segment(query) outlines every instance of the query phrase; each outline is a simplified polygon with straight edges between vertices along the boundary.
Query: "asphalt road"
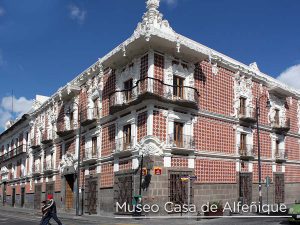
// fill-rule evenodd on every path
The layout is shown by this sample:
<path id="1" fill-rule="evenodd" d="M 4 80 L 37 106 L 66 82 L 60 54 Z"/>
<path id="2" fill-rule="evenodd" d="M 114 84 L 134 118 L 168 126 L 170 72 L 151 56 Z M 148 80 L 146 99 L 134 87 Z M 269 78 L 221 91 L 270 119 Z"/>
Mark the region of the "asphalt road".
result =
<path id="1" fill-rule="evenodd" d="M 281 225 L 288 224 L 287 218 L 273 218 L 270 217 L 266 218 L 229 218 L 207 219 L 201 219 L 199 222 L 194 219 L 186 220 L 188 219 L 155 219 L 151 220 L 147 219 L 142 220 L 124 219 L 102 218 L 95 222 L 91 222 L 83 221 L 72 219 L 65 219 L 61 220 L 64 225 L 92 225 L 96 224 L 101 225 L 202 225 L 241 225 Z M 39 217 L 31 215 L 16 214 L 16 215 L 0 211 L 0 225 L 39 225 L 40 219 Z M 53 220 L 52 225 L 56 224 Z"/>

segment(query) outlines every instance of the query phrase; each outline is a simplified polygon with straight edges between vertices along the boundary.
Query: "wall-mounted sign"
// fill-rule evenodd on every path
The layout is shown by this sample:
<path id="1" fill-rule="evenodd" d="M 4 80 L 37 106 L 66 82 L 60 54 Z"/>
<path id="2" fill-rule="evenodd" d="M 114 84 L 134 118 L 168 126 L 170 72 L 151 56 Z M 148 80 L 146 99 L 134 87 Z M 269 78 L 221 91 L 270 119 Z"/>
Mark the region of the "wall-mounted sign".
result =
<path id="1" fill-rule="evenodd" d="M 162 173 L 162 168 L 158 167 L 154 167 L 154 174 L 157 175 L 161 175 Z"/>

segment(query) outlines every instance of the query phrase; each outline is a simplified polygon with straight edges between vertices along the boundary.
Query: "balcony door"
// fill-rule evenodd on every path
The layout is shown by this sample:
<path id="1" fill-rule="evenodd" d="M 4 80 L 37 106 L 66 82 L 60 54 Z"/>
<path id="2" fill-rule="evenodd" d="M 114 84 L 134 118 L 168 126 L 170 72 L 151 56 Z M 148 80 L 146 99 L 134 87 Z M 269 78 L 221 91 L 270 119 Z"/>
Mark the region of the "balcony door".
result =
<path id="1" fill-rule="evenodd" d="M 173 94 L 175 97 L 180 98 L 182 99 L 184 95 L 184 88 L 183 90 L 184 83 L 184 79 L 180 77 L 176 76 L 174 76 L 173 79 Z"/>
<path id="2" fill-rule="evenodd" d="M 129 124 L 123 127 L 123 148 L 126 149 L 130 146 L 131 142 L 131 124 Z"/>
<path id="3" fill-rule="evenodd" d="M 280 147 L 279 149 L 280 145 L 280 141 L 278 140 L 276 140 L 275 147 L 275 157 L 279 157 L 279 151 Z"/>
<path id="4" fill-rule="evenodd" d="M 74 111 L 70 112 L 69 116 L 70 122 L 70 130 L 73 130 L 74 120 L 74 112 L 72 112 Z"/>
<path id="5" fill-rule="evenodd" d="M 132 96 L 132 93 L 133 81 L 134 80 L 130 79 L 124 82 L 125 95 L 125 98 L 126 102 L 131 100 Z"/>
<path id="6" fill-rule="evenodd" d="M 243 116 L 247 115 L 246 114 L 246 98 L 242 97 L 240 99 L 240 109 L 239 114 Z"/>
<path id="7" fill-rule="evenodd" d="M 97 150 L 97 137 L 92 137 L 92 156 L 96 156 Z"/>
<path id="8" fill-rule="evenodd" d="M 275 125 L 279 126 L 279 109 L 275 109 L 275 115 L 274 119 L 275 121 Z"/>
<path id="9" fill-rule="evenodd" d="M 246 146 L 247 140 L 246 141 L 247 137 L 247 134 L 243 133 L 241 133 L 240 138 L 240 154 L 243 155 L 247 155 L 247 149 L 246 151 L 247 147 L 246 149 L 247 144 Z"/>
<path id="10" fill-rule="evenodd" d="M 183 147 L 183 128 L 184 124 L 183 123 L 175 122 L 174 125 L 174 143 L 176 146 L 177 147 Z"/>

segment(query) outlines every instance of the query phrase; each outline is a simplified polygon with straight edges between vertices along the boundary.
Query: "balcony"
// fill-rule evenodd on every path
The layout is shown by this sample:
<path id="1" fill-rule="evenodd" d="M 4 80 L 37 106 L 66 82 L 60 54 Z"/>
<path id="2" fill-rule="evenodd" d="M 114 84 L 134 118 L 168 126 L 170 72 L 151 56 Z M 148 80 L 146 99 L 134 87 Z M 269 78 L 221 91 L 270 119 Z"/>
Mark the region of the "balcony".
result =
<path id="1" fill-rule="evenodd" d="M 257 122 L 256 113 L 256 112 L 255 108 L 251 107 L 246 107 L 244 108 L 239 108 L 238 111 L 238 115 L 239 121 L 241 125 L 249 125 L 253 124 Z"/>
<path id="2" fill-rule="evenodd" d="M 253 160 L 255 155 L 254 152 L 254 146 L 251 144 L 244 144 L 242 145 L 238 145 L 239 155 L 241 160 Z"/>
<path id="3" fill-rule="evenodd" d="M 114 149 L 115 149 L 115 153 L 121 154 L 125 154 L 130 153 L 134 146 L 134 137 L 132 136 L 129 138 L 124 138 L 124 137 L 116 139 Z"/>
<path id="4" fill-rule="evenodd" d="M 21 145 L 17 147 L 4 154 L 1 156 L 0 157 L 0 163 L 4 162 L 12 158 L 17 157 L 17 156 L 27 152 L 28 149 L 28 145 Z"/>
<path id="5" fill-rule="evenodd" d="M 284 121 L 282 121 L 276 120 L 276 121 L 272 123 L 272 128 L 274 132 L 281 134 L 287 133 L 290 129 L 290 118 L 288 118 Z"/>
<path id="6" fill-rule="evenodd" d="M 153 78 L 147 77 L 137 81 L 137 85 L 129 89 L 116 91 L 110 95 L 109 103 L 110 109 L 110 113 L 114 113 L 118 111 L 122 110 L 130 106 L 138 104 L 145 100 L 150 99 L 158 100 L 167 103 L 175 104 L 179 105 L 183 107 L 190 108 L 198 110 L 198 105 L 199 95 L 198 91 L 194 88 L 186 86 L 175 86 L 167 84 L 160 80 Z"/>
<path id="7" fill-rule="evenodd" d="M 99 109 L 100 108 L 97 107 L 93 108 L 88 108 L 83 111 L 85 112 L 82 112 L 81 123 L 82 126 L 86 126 L 94 123 L 100 118 Z"/>
<path id="8" fill-rule="evenodd" d="M 283 163 L 287 161 L 288 156 L 284 149 L 277 149 L 275 153 L 275 161 L 278 163 Z"/>
<path id="9" fill-rule="evenodd" d="M 52 173 L 55 171 L 55 166 L 53 162 L 53 160 L 46 160 L 44 163 L 44 165 L 43 172 L 47 174 Z"/>
<path id="10" fill-rule="evenodd" d="M 179 135 L 169 134 L 168 139 L 168 144 L 172 149 L 172 150 L 177 152 L 179 151 L 183 153 L 187 153 L 188 150 L 194 150 L 195 148 L 195 142 L 193 136 L 189 135 Z"/>
<path id="11" fill-rule="evenodd" d="M 64 124 L 60 126 L 58 124 L 57 128 L 57 132 L 56 132 L 58 136 L 62 138 L 68 136 L 72 136 L 70 135 L 74 136 L 75 134 L 75 130 L 77 126 L 73 123 L 67 123 L 69 124 Z"/>
<path id="12" fill-rule="evenodd" d="M 51 128 L 51 130 L 48 130 L 43 134 L 41 142 L 43 144 L 48 144 L 53 142 L 54 136 L 54 132 Z"/>
<path id="13" fill-rule="evenodd" d="M 32 170 L 32 174 L 33 176 L 37 176 L 41 174 L 41 167 L 40 163 L 35 163 L 34 165 L 33 163 Z"/>
<path id="14" fill-rule="evenodd" d="M 32 149 L 36 149 L 41 147 L 41 138 L 32 138 L 31 141 L 31 147 Z"/>
<path id="15" fill-rule="evenodd" d="M 84 154 L 83 155 L 82 163 L 85 164 L 91 164 L 96 163 L 96 162 L 98 158 L 98 146 L 97 148 L 91 147 L 90 148 L 86 148 L 82 150 Z"/>

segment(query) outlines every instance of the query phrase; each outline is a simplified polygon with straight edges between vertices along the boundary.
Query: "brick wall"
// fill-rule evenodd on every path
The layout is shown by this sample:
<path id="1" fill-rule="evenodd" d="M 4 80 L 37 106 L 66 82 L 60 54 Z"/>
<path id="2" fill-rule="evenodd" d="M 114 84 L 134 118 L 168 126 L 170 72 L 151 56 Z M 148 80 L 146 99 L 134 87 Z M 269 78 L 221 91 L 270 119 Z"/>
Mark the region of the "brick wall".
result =
<path id="1" fill-rule="evenodd" d="M 59 167 L 62 157 L 62 145 L 61 144 L 57 144 L 56 147 L 56 168 L 60 168 Z"/>
<path id="2" fill-rule="evenodd" d="M 195 146 L 197 151 L 202 150 L 216 152 L 222 152 L 230 154 L 234 154 L 236 150 L 235 145 L 235 131 L 232 124 L 213 119 L 206 118 L 202 118 L 198 118 L 197 122 L 194 126 L 194 130 Z M 227 138 L 222 138 L 225 134 Z"/>
<path id="3" fill-rule="evenodd" d="M 144 137 L 147 135 L 147 112 L 143 112 L 138 114 L 137 131 L 137 140 L 138 142 Z"/>
<path id="4" fill-rule="evenodd" d="M 270 133 L 265 131 L 260 130 L 260 141 L 261 157 L 270 158 L 272 157 L 272 153 L 271 140 Z M 257 145 L 258 147 L 257 140 L 257 132 L 255 132 L 253 136 L 254 142 L 254 152 L 256 156 L 257 154 Z"/>
<path id="5" fill-rule="evenodd" d="M 197 183 L 236 183 L 236 171 L 235 162 L 233 161 L 211 160 L 209 159 L 196 159 L 195 166 L 195 174 L 197 177 Z"/>
<path id="6" fill-rule="evenodd" d="M 173 157 L 171 161 L 171 167 L 174 168 L 174 167 L 181 168 L 188 168 L 188 160 L 187 158 L 183 158 Z"/>
<path id="7" fill-rule="evenodd" d="M 300 182 L 300 166 L 298 165 L 286 165 L 285 170 L 286 171 L 285 174 L 285 182 Z"/>
<path id="8" fill-rule="evenodd" d="M 65 153 L 69 152 L 70 153 L 75 154 L 75 150 L 76 142 L 75 140 L 72 140 L 65 143 Z"/>
<path id="9" fill-rule="evenodd" d="M 164 80 L 164 56 L 160 55 L 156 53 L 154 55 L 154 78 L 158 79 L 162 81 Z"/>
<path id="10" fill-rule="evenodd" d="M 140 72 L 140 79 L 142 79 L 148 76 L 148 54 L 144 55 L 142 58 L 141 56 Z"/>
<path id="11" fill-rule="evenodd" d="M 260 112 L 259 123 L 265 125 L 269 125 L 268 120 L 269 107 L 268 109 L 267 106 L 267 89 L 265 86 L 261 87 L 260 84 L 254 81 L 253 82 L 253 87 L 252 91 L 253 97 L 253 106 L 255 106 L 256 102 L 256 100 L 255 99 L 260 97 Z M 264 96 L 262 97 L 260 96 Z"/>
<path id="12" fill-rule="evenodd" d="M 224 115 L 229 116 L 233 113 L 233 105 L 234 93 L 233 86 L 234 88 L 234 83 L 232 78 L 233 72 L 223 68 L 219 68 L 219 71 L 217 75 L 212 75 L 212 68 L 210 64 L 204 60 L 200 64 L 196 65 L 194 76 L 195 80 L 195 87 L 201 95 L 199 99 L 200 103 L 200 109 Z"/>
<path id="13" fill-rule="evenodd" d="M 102 146 L 101 153 L 102 157 L 110 155 L 113 151 L 115 146 L 115 124 L 113 124 L 102 128 Z"/>
<path id="14" fill-rule="evenodd" d="M 272 166 L 271 164 L 261 163 L 261 177 L 262 181 L 267 177 L 265 176 L 269 176 L 272 180 L 273 183 L 273 177 Z M 258 181 L 258 163 L 253 163 L 253 183 L 257 183 Z"/>
<path id="15" fill-rule="evenodd" d="M 79 97 L 79 103 L 81 114 L 81 121 L 86 121 L 84 120 L 88 119 L 87 108 L 88 108 L 87 103 L 87 93 L 86 88 L 82 88 Z"/>
<path id="16" fill-rule="evenodd" d="M 105 116 L 109 115 L 109 95 L 115 91 L 116 81 L 115 71 L 113 70 L 108 69 L 106 70 L 105 70 L 103 78 L 103 85 L 102 108 L 102 115 Z"/>
<path id="17" fill-rule="evenodd" d="M 113 165 L 112 163 L 109 163 L 102 165 L 102 168 L 100 180 L 100 187 L 103 188 L 113 187 L 114 182 Z"/>
<path id="18" fill-rule="evenodd" d="M 285 150 L 288 156 L 288 159 L 291 160 L 300 160 L 300 148 L 299 139 L 292 137 L 287 136 L 285 140 Z"/>
<path id="19" fill-rule="evenodd" d="M 119 171 L 129 170 L 132 169 L 132 161 L 130 160 L 125 160 L 127 161 L 123 161 L 119 162 Z"/>
<path id="20" fill-rule="evenodd" d="M 287 102 L 287 106 L 288 106 L 286 114 L 287 118 L 290 118 L 291 122 L 291 127 L 290 132 L 297 133 L 298 133 L 299 128 L 298 127 L 298 119 L 297 114 L 298 106 L 298 102 L 297 100 L 292 98 L 288 98 Z M 290 100 L 292 100 L 292 105 L 290 101 Z"/>
<path id="21" fill-rule="evenodd" d="M 64 123 L 66 122 L 64 121 L 65 119 L 64 104 L 60 104 L 58 107 L 58 111 L 57 124 L 57 131 L 64 131 L 65 125 Z"/>
<path id="22" fill-rule="evenodd" d="M 163 113 L 157 110 L 154 110 L 153 113 L 153 135 L 157 137 L 162 141 L 165 141 L 166 139 L 166 118 L 161 114 Z"/>

